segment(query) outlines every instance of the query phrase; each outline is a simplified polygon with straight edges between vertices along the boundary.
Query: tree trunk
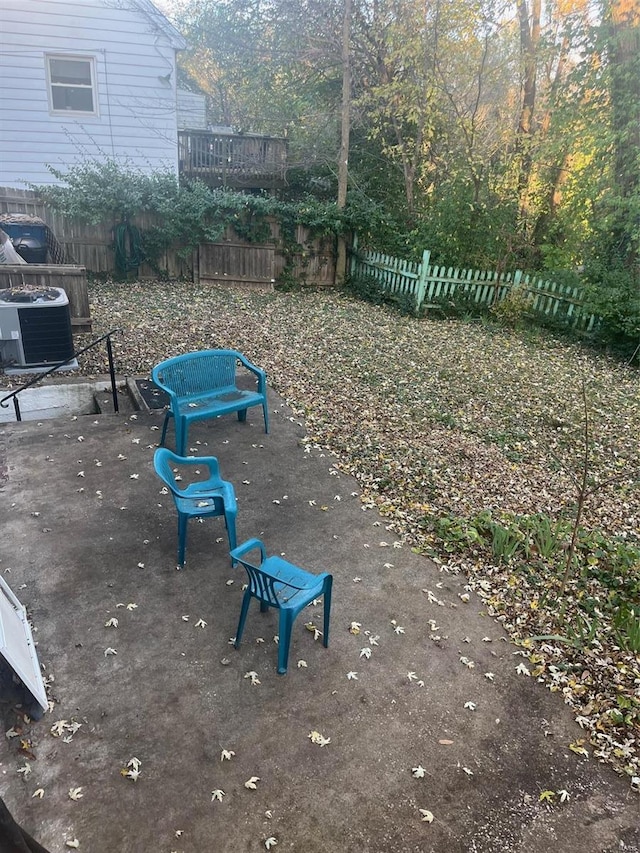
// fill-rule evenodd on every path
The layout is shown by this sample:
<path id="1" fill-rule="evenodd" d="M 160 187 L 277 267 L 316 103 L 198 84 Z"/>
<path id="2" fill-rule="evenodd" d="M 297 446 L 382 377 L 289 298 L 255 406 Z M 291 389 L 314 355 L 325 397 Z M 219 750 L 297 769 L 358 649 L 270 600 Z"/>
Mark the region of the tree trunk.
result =
<path id="1" fill-rule="evenodd" d="M 351 0 L 344 0 L 344 10 L 342 40 L 342 68 L 343 72 L 342 87 L 341 132 L 341 141 L 339 159 L 337 208 L 344 209 L 346 205 L 348 181 L 348 167 L 350 132 L 351 86 L 350 49 Z M 344 236 L 338 236 L 335 280 L 335 284 L 341 284 L 345 281 L 347 261 L 346 242 Z"/>
<path id="2" fill-rule="evenodd" d="M 535 131 L 535 118 L 538 52 L 540 33 L 541 0 L 531 0 L 531 10 L 529 10 L 528 0 L 518 0 L 518 12 L 520 28 L 520 42 L 523 64 L 522 100 L 516 140 L 516 152 L 520 161 L 517 182 L 522 211 L 526 212 L 526 197 L 532 165 L 532 142 Z"/>
<path id="3" fill-rule="evenodd" d="M 634 205 L 632 199 L 637 198 L 640 188 L 640 8 L 637 0 L 610 0 L 606 13 L 606 22 L 608 30 L 607 48 L 610 67 L 610 91 L 615 152 L 614 157 L 614 184 L 622 201 L 611 228 L 612 240 L 611 249 L 613 258 L 624 266 L 635 278 L 636 282 L 640 279 L 639 246 L 633 235 Z"/>

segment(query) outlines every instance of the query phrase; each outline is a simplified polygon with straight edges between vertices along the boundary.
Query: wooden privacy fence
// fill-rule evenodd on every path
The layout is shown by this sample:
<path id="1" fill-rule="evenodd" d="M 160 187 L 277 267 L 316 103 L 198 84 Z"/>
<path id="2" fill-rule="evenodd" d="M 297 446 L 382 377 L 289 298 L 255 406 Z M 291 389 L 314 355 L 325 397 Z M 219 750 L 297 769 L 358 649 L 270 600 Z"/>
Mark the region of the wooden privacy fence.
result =
<path id="1" fill-rule="evenodd" d="M 47 223 L 64 249 L 69 263 L 83 266 L 92 273 L 113 273 L 115 269 L 114 238 L 114 228 L 117 222 L 92 225 L 79 220 L 66 217 L 46 205 L 35 191 L 9 188 L 0 188 L 0 213 L 26 213 L 40 217 Z M 171 278 L 191 277 L 193 269 L 192 258 L 185 259 L 174 249 L 169 249 L 164 251 L 158 259 L 158 266 L 165 269 Z M 148 213 L 144 213 L 132 220 L 132 224 L 142 230 L 154 225 L 154 218 Z M 153 277 L 157 274 L 150 266 L 143 264 L 140 268 L 140 277 Z"/>
<path id="2" fill-rule="evenodd" d="M 240 284 L 259 289 L 273 289 L 274 279 L 274 244 L 248 244 L 228 242 L 200 244 L 198 252 L 198 277 L 200 282 L 206 282 L 226 284 Z"/>
<path id="3" fill-rule="evenodd" d="M 520 292 L 527 300 L 531 311 L 580 331 L 591 332 L 595 327 L 599 319 L 584 306 L 582 289 L 578 286 L 554 282 L 516 270 L 512 273 L 455 268 L 430 264 L 430 252 L 425 249 L 421 262 L 413 262 L 369 250 L 359 250 L 356 242 L 352 255 L 350 272 L 353 277 L 370 276 L 384 289 L 413 300 L 417 311 L 422 307 L 463 299 L 491 307 L 504 300 L 512 293 Z"/>
<path id="4" fill-rule="evenodd" d="M 301 284 L 313 286 L 332 286 L 335 282 L 335 248 L 333 239 L 312 237 L 306 227 L 298 226 L 295 238 L 296 245 L 284 253 L 278 222 L 273 218 L 270 222 L 272 241 L 268 249 L 263 245 L 242 241 L 229 228 L 219 243 L 202 245 L 186 258 L 178 246 L 168 247 L 157 260 L 157 268 L 165 270 L 169 278 L 185 278 L 191 280 L 249 283 L 253 272 L 260 271 L 257 276 L 262 284 L 270 284 L 286 276 Z M 115 268 L 113 227 L 119 223 L 105 223 L 95 226 L 65 217 L 45 205 L 34 191 L 0 187 L 0 213 L 26 213 L 40 217 L 49 225 L 66 252 L 68 262 L 83 266 L 92 273 L 112 274 Z M 156 223 L 151 213 L 143 213 L 131 221 L 142 232 Z M 140 278 L 157 278 L 157 270 L 144 263 L 139 268 Z M 271 253 L 273 266 L 270 260 L 265 260 Z M 262 260 L 257 259 L 262 252 Z"/>

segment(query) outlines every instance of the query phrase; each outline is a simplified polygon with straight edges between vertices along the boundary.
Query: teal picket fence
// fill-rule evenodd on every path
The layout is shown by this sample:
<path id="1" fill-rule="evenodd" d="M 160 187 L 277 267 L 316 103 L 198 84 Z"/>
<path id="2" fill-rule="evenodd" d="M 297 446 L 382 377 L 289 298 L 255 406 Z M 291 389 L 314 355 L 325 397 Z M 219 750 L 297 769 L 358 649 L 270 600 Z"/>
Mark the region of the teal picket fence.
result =
<path id="1" fill-rule="evenodd" d="M 351 257 L 350 273 L 354 277 L 367 276 L 374 279 L 384 289 L 413 300 L 417 312 L 423 307 L 435 306 L 447 301 L 464 299 L 490 307 L 505 299 L 513 291 L 519 290 L 529 302 L 531 312 L 581 331 L 590 332 L 596 327 L 599 319 L 584 306 L 582 290 L 579 286 L 555 282 L 517 270 L 512 273 L 487 270 L 464 269 L 430 264 L 430 252 L 425 249 L 421 262 L 413 262 L 370 250 L 359 249 L 356 242 Z"/>

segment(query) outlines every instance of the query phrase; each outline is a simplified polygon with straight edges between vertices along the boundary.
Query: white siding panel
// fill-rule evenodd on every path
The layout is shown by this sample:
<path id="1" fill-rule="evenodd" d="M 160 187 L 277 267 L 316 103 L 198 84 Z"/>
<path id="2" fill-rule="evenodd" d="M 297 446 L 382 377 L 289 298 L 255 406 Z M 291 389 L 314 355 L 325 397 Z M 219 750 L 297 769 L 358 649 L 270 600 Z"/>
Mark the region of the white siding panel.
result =
<path id="1" fill-rule="evenodd" d="M 135 0 L 79 0 L 73 3 L 59 0 L 2 0 L 2 29 L 0 36 L 0 186 L 22 186 L 26 183 L 53 183 L 56 179 L 46 170 L 47 163 L 62 170 L 88 159 L 118 158 L 132 167 L 144 170 L 177 170 L 177 135 L 175 46 L 178 42 L 169 29 L 161 28 L 152 15 L 138 9 Z M 93 57 L 95 66 L 98 115 L 50 114 L 45 57 L 48 52 Z"/>
<path id="2" fill-rule="evenodd" d="M 205 96 L 197 93 L 193 93 L 187 90 L 177 89 L 177 111 L 178 129 L 183 130 L 189 129 L 193 130 L 198 129 L 206 130 L 207 126 L 206 121 L 206 105 Z"/>

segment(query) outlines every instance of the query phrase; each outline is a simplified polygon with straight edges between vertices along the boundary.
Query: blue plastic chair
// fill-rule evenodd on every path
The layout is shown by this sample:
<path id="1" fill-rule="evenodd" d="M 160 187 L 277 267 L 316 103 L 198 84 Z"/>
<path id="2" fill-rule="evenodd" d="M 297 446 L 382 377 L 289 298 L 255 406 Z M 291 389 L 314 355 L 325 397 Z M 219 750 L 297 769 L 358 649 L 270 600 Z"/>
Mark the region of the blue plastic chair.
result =
<path id="1" fill-rule="evenodd" d="M 224 515 L 230 550 L 236 547 L 236 525 L 237 505 L 233 485 L 220 478 L 218 460 L 214 457 L 182 457 L 165 448 L 158 448 L 154 455 L 154 467 L 157 474 L 171 491 L 178 513 L 178 564 L 183 568 L 185 559 L 188 520 L 193 517 L 199 518 Z M 195 468 L 199 471 L 206 469 L 205 479 L 190 483 L 181 488 L 173 470 L 175 466 Z"/>
<path id="2" fill-rule="evenodd" d="M 246 422 L 247 408 L 262 405 L 265 427 L 265 432 L 269 433 L 269 424 L 265 371 L 249 362 L 241 353 L 234 350 L 205 350 L 176 356 L 160 363 L 153 368 L 151 374 L 153 382 L 168 394 L 170 404 L 165 416 L 160 444 L 164 445 L 170 418 L 175 418 L 176 451 L 184 457 L 187 445 L 189 423 L 214 418 L 237 411 L 239 421 Z M 257 381 L 255 391 L 238 388 L 236 372 L 239 364 L 255 376 Z"/>
<path id="3" fill-rule="evenodd" d="M 279 629 L 278 674 L 286 674 L 292 628 L 297 615 L 314 599 L 324 596 L 323 646 L 328 647 L 332 584 L 332 575 L 325 573 L 314 575 L 276 556 L 267 557 L 265 546 L 259 539 L 254 538 L 231 550 L 232 564 L 241 563 L 247 571 L 249 583 L 244 594 L 235 641 L 235 648 L 239 647 L 245 624 L 251 598 L 254 597 L 260 601 L 260 611 L 265 612 L 271 606 L 280 610 Z M 242 556 L 254 550 L 260 550 L 260 562 L 257 566 Z"/>

